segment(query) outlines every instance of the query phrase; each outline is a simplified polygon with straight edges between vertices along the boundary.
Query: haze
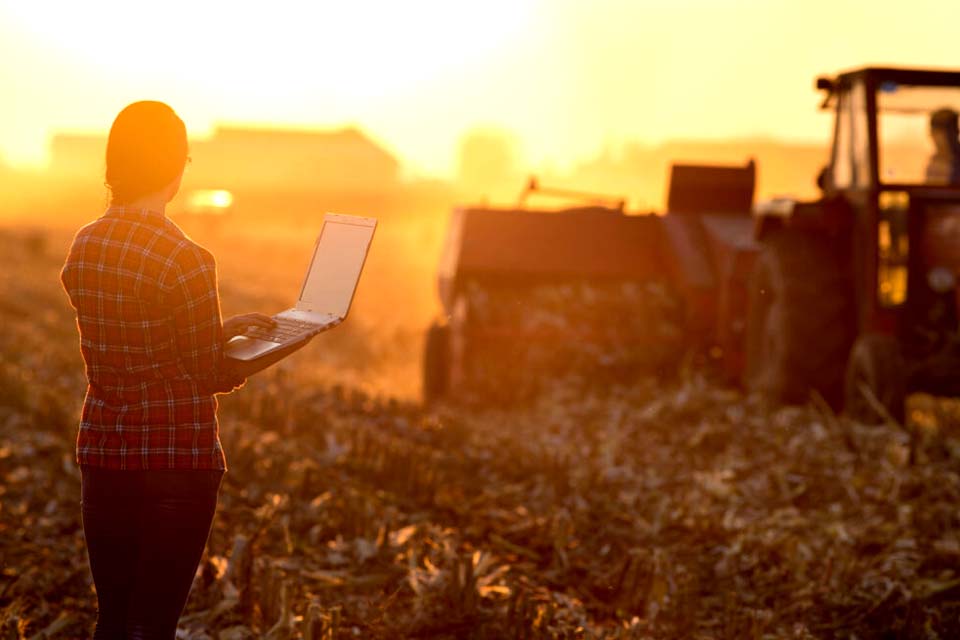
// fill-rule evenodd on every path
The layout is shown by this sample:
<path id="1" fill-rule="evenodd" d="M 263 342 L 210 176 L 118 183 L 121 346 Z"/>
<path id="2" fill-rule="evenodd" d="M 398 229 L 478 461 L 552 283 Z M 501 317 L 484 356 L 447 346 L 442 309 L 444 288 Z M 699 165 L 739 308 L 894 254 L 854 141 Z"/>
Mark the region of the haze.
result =
<path id="1" fill-rule="evenodd" d="M 455 175 L 458 142 L 466 131 L 479 127 L 507 132 L 516 145 L 519 163 L 531 170 L 567 168 L 630 141 L 654 145 L 674 138 L 705 140 L 766 137 L 823 144 L 829 120 L 817 111 L 814 76 L 864 64 L 948 66 L 954 61 L 943 56 L 955 38 L 960 8 L 938 0 L 918 0 L 910 3 L 831 1 L 593 0 L 446 2 L 442 0 L 250 3 L 174 1 L 149 5 L 107 0 L 73 3 L 36 0 L 0 3 L 0 72 L 6 95 L 0 110 L 0 160 L 18 168 L 46 162 L 49 136 L 58 131 L 104 131 L 120 108 L 135 99 L 163 99 L 179 111 L 194 136 L 207 135 L 217 123 L 326 129 L 355 124 L 401 159 L 406 174 L 446 178 Z"/>

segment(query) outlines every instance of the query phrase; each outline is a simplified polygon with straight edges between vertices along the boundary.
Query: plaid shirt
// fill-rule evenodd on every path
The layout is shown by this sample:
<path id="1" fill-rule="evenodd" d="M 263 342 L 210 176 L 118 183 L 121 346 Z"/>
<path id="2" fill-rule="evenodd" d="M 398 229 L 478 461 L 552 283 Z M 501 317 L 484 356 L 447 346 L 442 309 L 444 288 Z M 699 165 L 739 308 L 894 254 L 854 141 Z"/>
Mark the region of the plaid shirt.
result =
<path id="1" fill-rule="evenodd" d="M 78 230 L 60 277 L 77 315 L 81 350 L 89 383 L 82 411 L 76 450 L 77 463 L 113 469 L 227 469 L 219 438 L 214 394 L 232 391 L 244 382 L 224 369 L 224 341 L 213 255 L 190 239 L 160 212 L 110 207 L 102 217 Z"/>

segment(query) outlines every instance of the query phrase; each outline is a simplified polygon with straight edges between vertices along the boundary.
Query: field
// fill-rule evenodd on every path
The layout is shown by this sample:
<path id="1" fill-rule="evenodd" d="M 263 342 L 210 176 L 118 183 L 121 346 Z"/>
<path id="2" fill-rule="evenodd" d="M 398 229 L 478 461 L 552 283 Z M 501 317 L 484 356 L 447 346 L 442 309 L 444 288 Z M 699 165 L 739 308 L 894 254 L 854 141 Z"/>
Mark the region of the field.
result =
<path id="1" fill-rule="evenodd" d="M 953 403 L 913 398 L 910 425 L 859 425 L 837 416 L 821 404 L 772 410 L 689 369 L 668 380 L 637 378 L 606 384 L 556 380 L 535 401 L 516 407 L 447 405 L 426 409 L 418 403 L 422 331 L 437 310 L 432 277 L 443 229 L 441 216 L 395 216 L 383 219 L 349 321 L 221 401 L 221 433 L 228 463 L 213 532 L 177 637 L 237 640 L 248 638 L 877 638 L 960 638 L 960 423 Z M 6 226 L 0 229 L 0 543 L 0 639 L 90 637 L 95 619 L 95 598 L 80 525 L 79 478 L 72 451 L 84 382 L 72 314 L 56 278 L 71 235 L 69 227 Z M 208 226 L 185 220 L 183 225 L 218 256 L 224 313 L 280 310 L 295 297 L 314 234 L 309 225 L 242 223 Z"/>

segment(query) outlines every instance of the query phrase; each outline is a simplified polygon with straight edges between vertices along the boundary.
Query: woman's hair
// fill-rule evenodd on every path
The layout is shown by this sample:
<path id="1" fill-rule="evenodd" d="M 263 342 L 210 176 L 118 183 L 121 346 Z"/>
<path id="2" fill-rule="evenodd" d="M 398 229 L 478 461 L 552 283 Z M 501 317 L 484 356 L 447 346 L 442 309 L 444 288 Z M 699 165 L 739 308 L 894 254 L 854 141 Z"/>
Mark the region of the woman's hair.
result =
<path id="1" fill-rule="evenodd" d="M 114 121 L 109 134 L 106 152 L 106 184 L 111 191 L 113 204 L 124 204 L 158 191 L 173 181 L 183 171 L 187 158 L 187 139 L 185 124 L 167 104 L 155 101 L 141 101 L 130 104 L 121 111 Z"/>

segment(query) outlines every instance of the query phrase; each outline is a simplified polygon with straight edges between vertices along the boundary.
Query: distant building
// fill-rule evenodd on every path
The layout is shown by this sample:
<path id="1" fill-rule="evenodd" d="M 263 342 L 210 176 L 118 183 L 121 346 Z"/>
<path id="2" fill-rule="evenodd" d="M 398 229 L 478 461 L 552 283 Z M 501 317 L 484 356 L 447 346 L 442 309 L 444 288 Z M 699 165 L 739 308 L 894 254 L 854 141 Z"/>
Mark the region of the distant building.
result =
<path id="1" fill-rule="evenodd" d="M 105 154 L 106 136 L 95 134 L 60 133 L 53 136 L 50 143 L 50 171 L 60 178 L 76 179 L 86 181 L 92 179 L 102 183 L 105 169 Z"/>
<path id="2" fill-rule="evenodd" d="M 197 141 L 191 145 L 192 164 L 190 170 L 191 181 L 216 183 L 228 189 L 272 188 L 277 186 L 308 191 L 378 191 L 394 186 L 399 178 L 399 162 L 355 127 L 333 131 L 315 131 L 260 129 L 223 127 L 216 129 L 211 139 Z"/>
<path id="3" fill-rule="evenodd" d="M 210 138 L 191 141 L 190 145 L 191 165 L 184 184 L 196 187 L 214 187 L 239 191 L 283 189 L 301 191 L 378 192 L 395 186 L 399 178 L 399 161 L 355 127 L 329 131 L 288 130 L 221 127 Z M 56 134 L 51 141 L 51 171 L 61 178 L 103 181 L 106 136 L 91 134 Z"/>

